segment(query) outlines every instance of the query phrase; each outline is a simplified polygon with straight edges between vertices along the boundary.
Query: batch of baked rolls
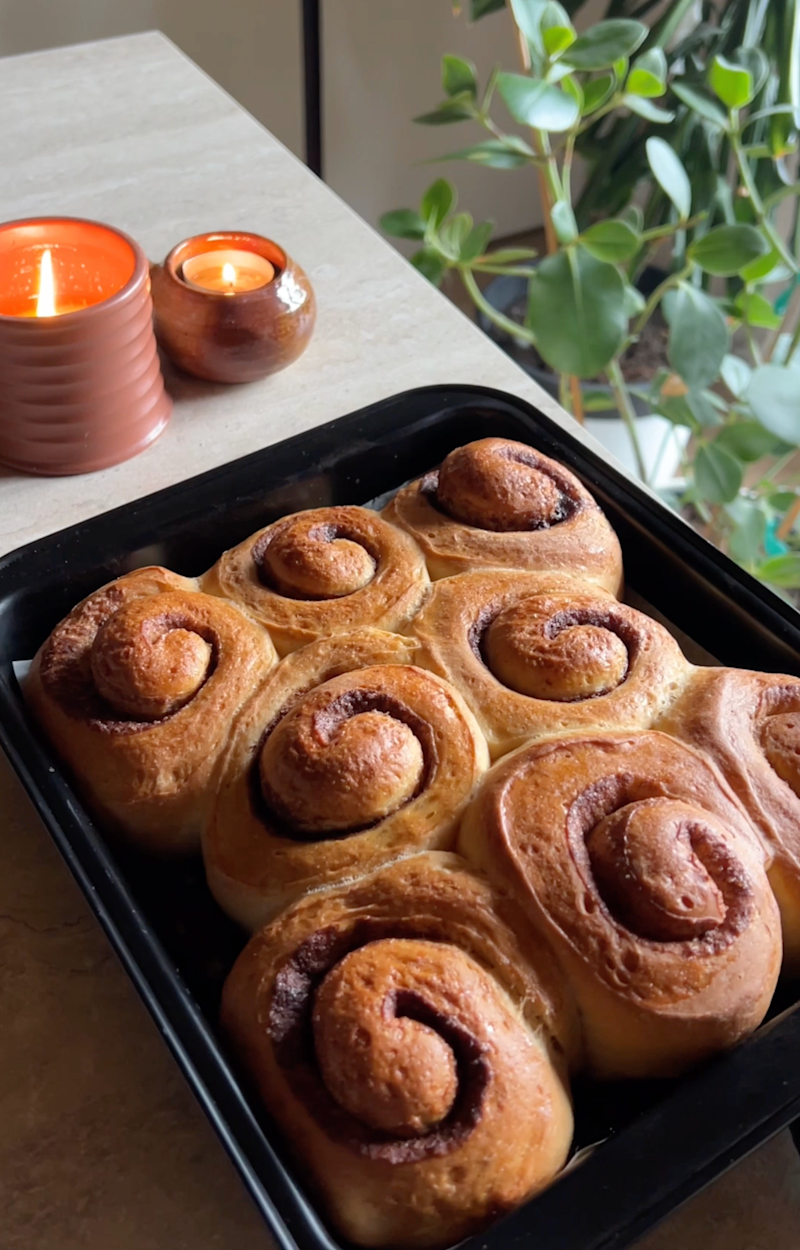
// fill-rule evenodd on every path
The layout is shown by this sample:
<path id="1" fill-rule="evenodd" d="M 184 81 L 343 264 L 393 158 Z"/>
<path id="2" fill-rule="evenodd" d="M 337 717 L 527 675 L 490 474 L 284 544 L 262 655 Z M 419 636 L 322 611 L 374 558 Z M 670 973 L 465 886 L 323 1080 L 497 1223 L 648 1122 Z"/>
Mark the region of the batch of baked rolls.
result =
<path id="1" fill-rule="evenodd" d="M 220 1027 L 243 1070 L 298 1160 L 300 1173 L 342 1236 L 367 1247 L 447 1247 L 510 1211 L 551 1181 L 569 1158 L 573 1126 L 569 1080 L 578 1071 L 605 1078 L 671 1076 L 745 1037 L 764 1019 L 781 967 L 800 970 L 800 679 L 689 664 L 665 627 L 621 602 L 622 568 L 618 539 L 590 494 L 570 472 L 525 444 L 489 438 L 452 451 L 437 470 L 401 489 L 382 513 L 354 506 L 320 508 L 284 517 L 226 553 L 198 580 L 153 567 L 132 572 L 87 597 L 54 631 L 35 659 L 24 689 L 30 705 L 99 822 L 162 856 L 202 851 L 210 889 L 222 909 L 254 934 L 226 979 Z"/>

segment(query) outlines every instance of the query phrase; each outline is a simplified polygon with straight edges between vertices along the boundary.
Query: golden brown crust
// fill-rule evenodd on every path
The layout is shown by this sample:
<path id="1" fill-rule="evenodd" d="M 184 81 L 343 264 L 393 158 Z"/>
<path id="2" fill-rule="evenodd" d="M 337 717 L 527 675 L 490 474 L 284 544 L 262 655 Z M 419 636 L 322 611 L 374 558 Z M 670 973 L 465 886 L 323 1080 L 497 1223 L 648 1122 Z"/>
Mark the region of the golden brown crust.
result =
<path id="1" fill-rule="evenodd" d="M 59 624 L 39 651 L 24 685 L 25 697 L 59 754 L 71 769 L 90 807 L 107 823 L 147 850 L 170 855 L 196 849 L 212 775 L 236 712 L 278 658 L 266 632 L 234 606 L 198 592 L 196 582 L 156 567 L 139 570 L 120 578 L 90 595 Z"/>
<path id="2" fill-rule="evenodd" d="M 451 849 L 459 813 L 488 765 L 488 748 L 471 714 L 455 690 L 435 676 L 412 665 L 416 648 L 411 640 L 372 629 L 312 644 L 282 661 L 242 711 L 221 768 L 219 788 L 202 841 L 209 887 L 225 911 L 253 930 L 303 894 L 373 871 L 381 865 L 424 849 Z"/>
<path id="3" fill-rule="evenodd" d="M 200 582 L 202 590 L 240 602 L 268 629 L 281 656 L 313 641 L 363 627 L 398 630 L 415 614 L 425 596 L 429 582 L 422 553 L 410 537 L 369 509 L 352 506 L 335 506 L 287 515 L 225 553 Z"/>
<path id="4" fill-rule="evenodd" d="M 521 903 L 534 932 L 551 944 L 580 1008 L 588 1067 L 603 1076 L 656 1076 L 672 1074 L 745 1036 L 760 1023 L 768 1007 L 780 968 L 781 946 L 778 911 L 766 877 L 763 853 L 746 815 L 714 766 L 701 754 L 661 733 L 650 733 L 556 740 L 527 747 L 495 765 L 464 816 L 458 848 Z"/>
<path id="5" fill-rule="evenodd" d="M 527 445 L 503 439 L 491 438 L 471 443 L 449 454 L 439 469 L 401 489 L 383 511 L 383 516 L 410 533 L 424 551 L 430 576 L 434 579 L 483 568 L 512 568 L 566 573 L 618 594 L 622 583 L 622 561 L 618 538 L 591 495 L 567 469 Z"/>
<path id="6" fill-rule="evenodd" d="M 652 619 L 616 601 L 612 595 L 562 576 L 501 570 L 465 574 L 436 582 L 427 603 L 410 628 L 420 643 L 419 662 L 454 684 L 471 708 L 486 737 L 493 759 L 535 738 L 562 733 L 648 728 L 676 696 L 692 670 L 670 633 Z"/>
<path id="7" fill-rule="evenodd" d="M 795 677 L 721 668 L 697 668 L 679 702 L 665 716 L 658 726 L 693 743 L 713 758 L 740 799 L 761 836 L 769 859 L 769 879 L 782 913 L 785 967 L 794 973 L 800 971 L 800 753 L 800 681 Z"/>
<path id="8" fill-rule="evenodd" d="M 550 1181 L 566 1159 L 573 1125 L 562 1058 L 570 1043 L 571 1016 L 548 951 L 516 935 L 501 916 L 490 887 L 456 856 L 430 853 L 414 856 L 351 885 L 307 897 L 253 938 L 227 979 L 222 1002 L 222 1027 L 322 1198 L 333 1223 L 350 1241 L 372 1247 L 445 1247 L 515 1207 Z"/>

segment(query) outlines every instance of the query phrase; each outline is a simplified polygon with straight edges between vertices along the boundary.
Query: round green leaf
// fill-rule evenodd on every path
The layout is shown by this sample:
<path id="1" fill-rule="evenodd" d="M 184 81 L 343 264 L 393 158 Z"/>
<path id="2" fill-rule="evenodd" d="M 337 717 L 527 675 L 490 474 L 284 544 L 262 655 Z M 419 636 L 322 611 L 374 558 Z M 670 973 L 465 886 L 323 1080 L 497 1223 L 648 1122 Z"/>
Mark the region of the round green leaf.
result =
<path id="1" fill-rule="evenodd" d="M 578 107 L 579 113 L 583 112 L 584 106 L 584 95 L 582 87 L 578 79 L 570 74 L 566 74 L 562 80 L 562 90 L 567 94 L 574 98 Z"/>
<path id="2" fill-rule="evenodd" d="M 540 26 L 544 48 L 548 56 L 553 57 L 559 55 L 575 42 L 576 34 L 567 12 L 562 5 L 555 0 L 550 0 L 545 5 L 540 22 Z"/>
<path id="3" fill-rule="evenodd" d="M 714 101 L 694 88 L 680 81 L 676 81 L 671 83 L 671 88 L 675 95 L 686 105 L 716 127 L 727 129 L 728 122 L 725 114 Z"/>
<path id="4" fill-rule="evenodd" d="M 749 463 L 757 461 L 767 455 L 773 454 L 778 440 L 756 420 L 741 420 L 720 430 L 715 440 L 715 445 L 723 447 L 742 461 Z"/>
<path id="5" fill-rule="evenodd" d="M 675 206 L 681 219 L 687 219 L 691 211 L 691 186 L 688 176 L 680 159 L 666 141 L 656 136 L 652 136 L 646 140 L 647 159 L 654 177 L 665 193 Z"/>
<path id="6" fill-rule="evenodd" d="M 438 179 L 429 186 L 423 195 L 420 207 L 420 214 L 430 228 L 436 230 L 456 204 L 456 192 L 452 185 L 445 179 Z"/>
<path id="7" fill-rule="evenodd" d="M 753 98 L 753 79 L 749 70 L 731 62 L 721 55 L 717 55 L 713 60 L 709 77 L 711 86 L 718 98 L 729 108 L 735 109 L 746 106 Z"/>
<path id="8" fill-rule="evenodd" d="M 465 91 L 474 97 L 477 93 L 478 86 L 476 69 L 473 63 L 453 55 L 447 54 L 442 57 L 441 68 L 443 89 L 448 96 L 454 96 Z"/>
<path id="9" fill-rule="evenodd" d="M 558 240 L 563 244 L 572 243 L 578 236 L 577 226 L 572 208 L 566 201 L 560 200 L 554 204 L 551 213 L 551 220 Z"/>
<path id="10" fill-rule="evenodd" d="M 648 50 L 635 60 L 631 68 L 626 84 L 626 91 L 631 94 L 644 97 L 658 97 L 664 94 L 666 87 L 667 64 L 665 55 L 661 47 L 655 47 Z"/>
<path id="11" fill-rule="evenodd" d="M 635 231 L 623 220 L 610 220 L 592 225 L 581 235 L 581 241 L 586 249 L 597 259 L 615 264 L 620 263 L 630 258 L 639 247 L 639 238 Z"/>
<path id="12" fill-rule="evenodd" d="M 498 75 L 497 84 L 498 90 L 511 115 L 517 122 L 545 131 L 558 133 L 569 129 L 580 116 L 577 101 L 558 87 L 542 80 L 523 75 L 503 72 Z"/>
<path id="13" fill-rule="evenodd" d="M 745 266 L 769 252 L 770 248 L 764 236 L 753 226 L 741 224 L 720 225 L 709 231 L 691 244 L 687 255 L 706 272 L 718 276 L 731 276 L 740 272 Z"/>
<path id="14" fill-rule="evenodd" d="M 578 69 L 591 71 L 609 68 L 619 59 L 630 56 L 646 38 L 648 31 L 642 23 L 629 19 L 613 19 L 602 21 L 591 27 L 574 42 L 564 55 L 564 59 Z"/>
<path id="15" fill-rule="evenodd" d="M 628 327 L 623 280 L 615 266 L 600 261 L 579 246 L 560 251 L 542 261 L 530 279 L 527 323 L 536 336 L 537 346 L 545 361 L 558 372 L 589 378 L 604 369 L 623 344 Z"/>
<path id="16" fill-rule="evenodd" d="M 616 80 L 614 74 L 604 74 L 583 84 L 584 97 L 582 111 L 583 115 L 588 115 L 600 108 L 611 96 L 615 88 Z"/>
<path id="17" fill-rule="evenodd" d="M 443 102 L 434 111 L 417 116 L 413 119 L 415 123 L 425 125 L 441 125 L 454 123 L 473 118 L 475 114 L 474 104 L 466 93 L 462 93 L 459 97 L 454 97 Z"/>
<path id="18" fill-rule="evenodd" d="M 796 370 L 778 364 L 770 363 L 758 367 L 753 372 L 745 397 L 754 414 L 764 427 L 780 439 L 795 446 L 800 445 L 800 388 Z"/>
<path id="19" fill-rule="evenodd" d="M 664 307 L 670 322 L 670 333 L 668 345 L 668 358 L 673 368 L 691 388 L 701 388 L 715 381 L 728 348 L 729 336 L 724 317 L 716 303 L 701 290 L 682 282 Z"/>
<path id="20" fill-rule="evenodd" d="M 728 451 L 712 443 L 698 448 L 695 458 L 694 471 L 696 489 L 701 498 L 709 503 L 727 503 L 735 498 L 742 484 L 743 472 L 741 463 Z"/>
<path id="21" fill-rule="evenodd" d="M 758 561 L 764 540 L 766 528 L 766 516 L 762 507 L 756 502 L 744 499 L 736 499 L 732 509 L 735 513 L 736 526 L 730 537 L 728 548 L 731 557 L 746 568 L 752 568 Z"/>
<path id="22" fill-rule="evenodd" d="M 674 112 L 657 107 L 651 100 L 631 94 L 623 95 L 622 103 L 633 112 L 647 120 L 657 123 L 666 124 L 674 120 Z"/>
<path id="23" fill-rule="evenodd" d="M 769 275 L 778 266 L 780 259 L 777 251 L 773 248 L 769 248 L 767 253 L 751 262 L 740 271 L 740 275 L 746 283 L 759 281 Z"/>
<path id="24" fill-rule="evenodd" d="M 786 588 L 795 588 L 800 586 L 800 553 L 791 552 L 784 555 L 772 557 L 761 564 L 756 571 L 756 575 L 763 581 L 771 585 Z"/>
<path id="25" fill-rule="evenodd" d="M 440 227 L 439 238 L 441 250 L 450 258 L 457 261 L 461 258 L 461 250 L 473 227 L 473 217 L 467 212 L 460 212 L 455 214 Z"/>
<path id="26" fill-rule="evenodd" d="M 490 139 L 438 157 L 437 161 L 464 160 L 495 169 L 517 169 L 527 165 L 535 154 L 529 147 L 526 152 L 518 145 L 513 136 L 509 136 L 506 140 Z"/>
<path id="27" fill-rule="evenodd" d="M 411 263 L 416 268 L 434 285 L 438 287 L 447 269 L 447 262 L 440 253 L 431 248 L 423 248 L 411 257 Z"/>
<path id="28" fill-rule="evenodd" d="M 739 398 L 743 396 L 751 379 L 752 371 L 748 363 L 739 356 L 728 354 L 723 358 L 720 370 L 723 381 L 733 396 Z"/>
<path id="29" fill-rule="evenodd" d="M 733 54 L 733 63 L 739 67 L 747 70 L 750 74 L 752 82 L 751 88 L 753 98 L 757 95 L 768 78 L 770 70 L 770 64 L 769 59 L 763 49 L 755 46 L 749 47 L 738 47 Z"/>
<path id="30" fill-rule="evenodd" d="M 645 299 L 636 287 L 626 283 L 624 291 L 625 307 L 626 314 L 629 319 L 635 317 L 644 310 L 646 303 Z"/>
<path id="31" fill-rule="evenodd" d="M 409 239 L 423 239 L 425 234 L 425 222 L 419 213 L 410 209 L 400 209 L 384 213 L 380 219 L 380 226 L 383 231 L 390 236 Z"/>
<path id="32" fill-rule="evenodd" d="M 485 254 L 490 239 L 495 225 L 491 220 L 475 225 L 461 245 L 460 256 L 462 263 L 467 263 Z"/>
<path id="33" fill-rule="evenodd" d="M 773 307 L 765 297 L 758 292 L 742 290 L 737 296 L 734 305 L 736 312 L 743 322 L 754 327 L 766 329 L 778 329 L 782 324 L 782 317 L 774 311 Z"/>

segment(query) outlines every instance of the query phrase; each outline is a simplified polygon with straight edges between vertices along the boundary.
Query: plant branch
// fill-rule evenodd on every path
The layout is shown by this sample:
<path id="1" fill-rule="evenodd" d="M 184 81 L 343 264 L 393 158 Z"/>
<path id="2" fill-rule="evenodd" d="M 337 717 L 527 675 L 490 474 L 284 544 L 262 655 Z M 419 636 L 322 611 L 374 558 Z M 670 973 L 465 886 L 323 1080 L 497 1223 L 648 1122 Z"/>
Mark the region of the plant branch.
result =
<path id="1" fill-rule="evenodd" d="M 639 335 L 666 293 L 691 273 L 692 265 L 690 264 L 676 273 L 671 274 L 655 288 L 649 297 L 634 327 L 634 335 Z"/>
<path id="2" fill-rule="evenodd" d="M 639 476 L 644 483 L 648 484 L 647 471 L 638 437 L 636 426 L 636 415 L 631 402 L 619 363 L 619 358 L 615 357 L 606 368 L 606 375 L 610 385 L 621 416 L 627 428 L 635 459 Z"/>
<path id="3" fill-rule="evenodd" d="M 770 219 L 750 168 L 749 161 L 742 147 L 737 110 L 730 110 L 731 129 L 730 134 L 731 148 L 758 221 L 772 245 L 793 273 L 797 274 L 800 270 L 798 263 Z"/>
<path id="4" fill-rule="evenodd" d="M 499 328 L 518 339 L 535 346 L 535 339 L 532 333 L 524 326 L 507 317 L 494 308 L 485 298 L 479 287 L 471 270 L 465 266 L 459 264 L 458 269 L 464 285 L 475 305 L 491 321 Z"/>

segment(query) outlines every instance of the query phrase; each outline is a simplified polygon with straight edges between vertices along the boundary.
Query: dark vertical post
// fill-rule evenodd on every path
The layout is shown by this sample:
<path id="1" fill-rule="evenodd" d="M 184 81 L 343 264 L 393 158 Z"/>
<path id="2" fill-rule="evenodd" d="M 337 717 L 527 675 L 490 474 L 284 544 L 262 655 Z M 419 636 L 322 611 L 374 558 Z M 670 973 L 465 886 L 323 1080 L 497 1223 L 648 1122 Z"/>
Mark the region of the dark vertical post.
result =
<path id="1" fill-rule="evenodd" d="M 303 33 L 305 150 L 306 165 L 318 176 L 322 177 L 322 105 L 320 0 L 302 0 Z"/>

